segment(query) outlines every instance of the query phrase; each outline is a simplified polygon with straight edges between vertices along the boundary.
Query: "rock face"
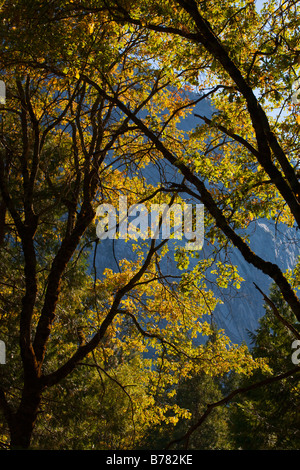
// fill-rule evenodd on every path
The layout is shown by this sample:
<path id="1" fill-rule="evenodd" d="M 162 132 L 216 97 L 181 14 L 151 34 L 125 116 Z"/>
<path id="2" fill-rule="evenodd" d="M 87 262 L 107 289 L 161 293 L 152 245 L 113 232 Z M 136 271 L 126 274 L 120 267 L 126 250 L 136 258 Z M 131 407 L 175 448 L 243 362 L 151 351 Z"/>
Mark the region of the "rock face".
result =
<path id="1" fill-rule="evenodd" d="M 230 257 L 232 264 L 236 265 L 240 274 L 244 280 L 239 290 L 225 290 L 221 293 L 216 291 L 217 296 L 221 295 L 223 304 L 218 306 L 214 313 L 214 319 L 218 326 L 224 329 L 226 333 L 235 344 L 244 341 L 250 345 L 249 332 L 254 332 L 258 326 L 258 321 L 264 313 L 264 301 L 261 294 L 255 287 L 253 283 L 254 281 L 264 293 L 268 295 L 271 283 L 271 279 L 255 268 L 247 263 L 237 250 L 233 249 Z M 295 229 L 276 225 L 268 220 L 253 221 L 249 226 L 250 244 L 253 251 L 264 259 L 277 264 L 283 272 L 294 267 L 300 253 L 299 232 Z M 104 268 L 110 268 L 117 271 L 117 261 L 125 258 L 133 260 L 135 255 L 131 248 L 130 242 L 126 243 L 121 240 L 102 240 L 99 244 L 96 259 L 97 273 L 101 278 Z M 172 168 L 165 166 L 163 173 L 166 182 L 181 182 L 182 177 Z M 143 174 L 149 182 L 154 184 L 160 181 L 161 171 L 159 175 L 154 168 L 148 168 Z M 182 122 L 180 127 L 184 130 L 190 130 L 200 122 L 191 115 Z M 165 262 L 163 267 L 165 272 L 171 272 L 173 275 L 177 268 L 170 249 L 170 257 Z M 197 104 L 198 108 L 195 112 L 209 116 L 211 112 L 208 101 Z M 205 245 L 199 257 L 209 257 L 208 248 Z"/>
<path id="2" fill-rule="evenodd" d="M 264 301 L 261 295 L 255 287 L 253 281 L 268 296 L 272 280 L 257 269 L 246 262 L 237 250 L 234 250 L 231 259 L 233 263 L 238 266 L 239 273 L 245 281 L 241 285 L 240 289 L 232 299 L 225 300 L 224 304 L 218 307 L 216 313 L 217 324 L 224 329 L 233 342 L 238 342 L 245 341 L 249 344 L 249 336 L 248 331 L 254 332 L 258 325 L 258 321 L 264 313 Z M 250 239 L 250 245 L 253 251 L 266 260 L 278 265 L 283 272 L 294 267 L 300 254 L 299 245 L 299 236 L 295 229 L 283 226 L 277 227 L 269 221 L 261 220 L 253 224 L 253 228 Z"/>

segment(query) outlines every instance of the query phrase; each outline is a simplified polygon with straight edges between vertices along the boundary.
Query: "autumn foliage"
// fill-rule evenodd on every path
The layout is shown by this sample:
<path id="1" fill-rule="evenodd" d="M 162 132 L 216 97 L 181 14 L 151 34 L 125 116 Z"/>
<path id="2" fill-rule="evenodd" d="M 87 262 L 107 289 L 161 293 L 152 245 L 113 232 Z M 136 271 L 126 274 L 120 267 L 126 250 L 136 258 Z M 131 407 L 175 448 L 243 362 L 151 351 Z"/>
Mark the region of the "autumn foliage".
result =
<path id="1" fill-rule="evenodd" d="M 17 0 L 0 2 L 1 39 L 0 72 L 7 89 L 6 103 L 1 105 L 0 189 L 1 307 L 0 337 L 7 345 L 7 364 L 0 369 L 1 442 L 4 447 L 126 449 L 142 447 L 154 426 L 167 425 L 171 442 L 173 428 L 180 421 L 192 422 L 196 431 L 214 407 L 208 408 L 197 422 L 185 401 L 177 402 L 178 385 L 202 375 L 208 380 L 224 377 L 231 371 L 249 377 L 260 369 L 267 382 L 279 380 L 265 357 L 254 357 L 245 345 L 235 344 L 213 322 L 213 312 L 220 300 L 215 290 L 238 289 L 244 281 L 230 261 L 230 247 L 236 247 L 244 259 L 272 279 L 291 312 L 285 326 L 295 335 L 300 318 L 299 265 L 288 273 L 250 249 L 249 226 L 262 218 L 293 228 L 296 238 L 300 220 L 300 188 L 298 168 L 299 106 L 291 101 L 294 83 L 299 73 L 299 18 L 296 1 L 270 2 L 258 13 L 253 0 L 235 2 L 186 0 L 150 1 L 88 1 L 74 0 L 45 2 Z M 188 198 L 205 205 L 205 243 L 211 247 L 211 257 L 183 250 L 179 242 L 174 252 L 170 240 L 138 240 L 131 245 L 132 259 L 119 259 L 119 268 L 97 271 L 95 260 L 104 253 L 105 244 L 96 238 L 97 208 L 102 203 L 115 204 L 120 194 L 127 196 L 129 204 L 181 203 Z M 193 128 L 183 131 L 179 124 L 192 113 L 199 123 Z M 209 100 L 214 111 L 210 116 L 200 113 L 201 103 Z M 164 270 L 169 258 L 179 268 L 171 272 Z M 292 368 L 281 372 L 286 380 L 300 369 Z M 154 182 L 145 178 L 149 167 L 157 176 Z M 219 407 L 235 396 L 235 392 L 227 399 L 216 400 Z M 208 282 L 208 273 L 213 276 L 214 283 Z"/>

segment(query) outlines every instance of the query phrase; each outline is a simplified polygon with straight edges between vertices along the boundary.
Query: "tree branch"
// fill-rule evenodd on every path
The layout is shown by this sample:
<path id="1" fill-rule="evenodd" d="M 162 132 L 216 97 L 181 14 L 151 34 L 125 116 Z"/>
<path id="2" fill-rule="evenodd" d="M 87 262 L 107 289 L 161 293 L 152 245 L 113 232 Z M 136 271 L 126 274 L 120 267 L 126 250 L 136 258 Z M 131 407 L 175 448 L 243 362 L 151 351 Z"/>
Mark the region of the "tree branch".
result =
<path id="1" fill-rule="evenodd" d="M 206 410 L 195 424 L 191 426 L 187 432 L 184 435 L 177 439 L 173 440 L 167 445 L 166 449 L 168 449 L 174 445 L 179 443 L 185 441 L 185 448 L 187 449 L 190 437 L 202 424 L 209 416 L 213 410 L 217 407 L 224 405 L 231 401 L 235 396 L 243 394 L 261 387 L 263 387 L 292 376 L 300 372 L 300 367 L 298 366 L 289 371 L 279 375 L 268 378 L 245 387 L 239 388 L 233 391 L 222 399 L 214 403 L 208 404 Z"/>
<path id="2" fill-rule="evenodd" d="M 92 85 L 109 100 L 113 101 L 140 129 L 153 143 L 157 149 L 171 164 L 179 169 L 188 182 L 194 185 L 199 193 L 198 197 L 205 206 L 215 220 L 216 224 L 239 250 L 243 256 L 245 260 L 272 278 L 279 287 L 285 299 L 288 303 L 298 320 L 300 321 L 300 302 L 298 298 L 280 269 L 276 264 L 266 261 L 253 252 L 240 236 L 232 229 L 222 211 L 217 204 L 203 182 L 196 176 L 190 168 L 176 158 L 171 151 L 166 148 L 164 144 L 145 123 L 126 106 L 118 97 L 108 95 L 99 85 L 89 78 L 85 76 L 85 80 Z"/>
<path id="3" fill-rule="evenodd" d="M 259 288 L 255 282 L 253 282 L 253 283 L 256 288 L 262 295 L 267 304 L 271 307 L 275 315 L 284 326 L 288 329 L 294 334 L 296 338 L 300 339 L 300 333 L 281 315 L 273 301 Z"/>

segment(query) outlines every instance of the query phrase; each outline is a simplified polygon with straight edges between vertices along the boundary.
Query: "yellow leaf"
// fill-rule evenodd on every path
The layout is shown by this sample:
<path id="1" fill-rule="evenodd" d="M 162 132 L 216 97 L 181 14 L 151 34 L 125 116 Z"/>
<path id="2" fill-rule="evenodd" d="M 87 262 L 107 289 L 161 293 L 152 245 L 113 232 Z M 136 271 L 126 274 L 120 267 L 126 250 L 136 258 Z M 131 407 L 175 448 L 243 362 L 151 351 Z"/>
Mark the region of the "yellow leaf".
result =
<path id="1" fill-rule="evenodd" d="M 95 26 L 93 22 L 91 23 L 90 23 L 88 27 L 89 29 L 89 34 L 92 34 L 94 30 L 94 26 Z"/>

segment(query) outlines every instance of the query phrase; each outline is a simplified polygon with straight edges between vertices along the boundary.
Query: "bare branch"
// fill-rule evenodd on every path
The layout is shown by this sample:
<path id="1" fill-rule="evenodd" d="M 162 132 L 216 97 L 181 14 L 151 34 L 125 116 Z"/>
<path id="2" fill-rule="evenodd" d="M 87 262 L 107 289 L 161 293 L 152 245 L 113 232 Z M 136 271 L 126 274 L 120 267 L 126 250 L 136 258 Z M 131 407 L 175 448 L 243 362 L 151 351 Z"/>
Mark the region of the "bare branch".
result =
<path id="1" fill-rule="evenodd" d="M 283 325 L 294 334 L 296 338 L 300 339 L 300 334 L 293 326 L 293 325 L 288 322 L 280 313 L 273 301 L 259 288 L 255 282 L 253 283 L 256 288 L 262 295 L 267 304 L 271 307 L 275 315 Z"/>

